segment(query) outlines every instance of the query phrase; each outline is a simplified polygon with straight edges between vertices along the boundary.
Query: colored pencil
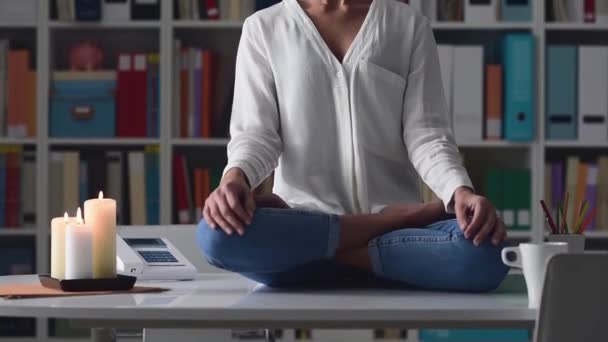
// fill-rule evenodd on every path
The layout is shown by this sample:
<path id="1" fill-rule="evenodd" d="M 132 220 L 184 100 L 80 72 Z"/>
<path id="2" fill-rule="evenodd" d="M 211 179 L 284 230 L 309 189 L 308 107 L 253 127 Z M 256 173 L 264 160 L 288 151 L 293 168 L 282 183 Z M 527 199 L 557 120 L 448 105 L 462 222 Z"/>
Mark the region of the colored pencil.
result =
<path id="1" fill-rule="evenodd" d="M 561 208 L 561 204 L 559 203 L 557 203 L 556 212 L 556 220 L 557 234 L 560 234 L 561 232 L 559 230 L 561 226 L 560 223 Z"/>
<path id="2" fill-rule="evenodd" d="M 566 192 L 563 204 L 563 211 L 561 231 L 565 233 L 567 230 L 567 216 L 568 208 L 569 196 L 569 192 Z"/>
<path id="3" fill-rule="evenodd" d="M 589 215 L 585 220 L 582 225 L 580 230 L 580 234 L 583 234 L 589 224 L 590 224 L 594 217 L 596 213 L 596 208 L 593 208 Z"/>
<path id="4" fill-rule="evenodd" d="M 576 233 L 579 233 L 582 227 L 582 224 L 589 208 L 589 204 L 588 201 L 585 200 L 582 205 L 579 216 L 577 222 L 576 226 L 574 228 Z"/>
<path id="5" fill-rule="evenodd" d="M 544 212 L 547 219 L 549 225 L 553 234 L 557 234 L 557 228 L 549 211 L 544 200 L 540 200 L 541 206 Z"/>

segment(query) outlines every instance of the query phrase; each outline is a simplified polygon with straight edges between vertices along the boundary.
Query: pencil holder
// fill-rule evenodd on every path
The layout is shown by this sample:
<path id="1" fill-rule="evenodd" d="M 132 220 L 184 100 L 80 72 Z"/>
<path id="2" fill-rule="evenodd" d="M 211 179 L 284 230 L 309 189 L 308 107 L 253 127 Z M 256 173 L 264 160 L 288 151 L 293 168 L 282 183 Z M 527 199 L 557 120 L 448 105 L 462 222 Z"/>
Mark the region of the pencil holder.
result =
<path id="1" fill-rule="evenodd" d="M 564 242 L 568 243 L 568 253 L 583 253 L 585 248 L 585 236 L 581 234 L 552 234 L 548 236 L 548 242 Z"/>

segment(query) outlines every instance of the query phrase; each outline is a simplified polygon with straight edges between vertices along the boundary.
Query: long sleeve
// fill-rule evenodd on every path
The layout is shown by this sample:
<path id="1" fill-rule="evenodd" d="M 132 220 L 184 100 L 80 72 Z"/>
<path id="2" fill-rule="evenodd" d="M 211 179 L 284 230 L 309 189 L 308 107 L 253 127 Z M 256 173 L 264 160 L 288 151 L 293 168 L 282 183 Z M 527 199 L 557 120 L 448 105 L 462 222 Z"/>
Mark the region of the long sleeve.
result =
<path id="1" fill-rule="evenodd" d="M 451 119 L 448 114 L 443 88 L 436 44 L 428 20 L 424 19 L 424 23 L 417 25 L 410 62 L 410 68 L 407 78 L 407 86 L 404 100 L 403 137 L 411 162 L 423 180 L 438 196 L 443 202 L 448 212 L 452 212 L 451 201 L 455 190 L 461 186 L 467 186 L 472 188 L 472 183 L 462 163 L 461 157 L 453 137 Z"/>
<path id="2" fill-rule="evenodd" d="M 234 97 L 230 127 L 230 133 L 231 139 L 228 145 L 228 163 L 223 173 L 234 167 L 240 168 L 244 172 L 253 188 L 257 187 L 276 167 L 282 148 L 282 141 L 279 131 L 279 116 L 275 82 L 266 52 L 260 34 L 255 34 L 259 29 L 253 21 L 247 20 L 244 25 L 237 55 Z"/>

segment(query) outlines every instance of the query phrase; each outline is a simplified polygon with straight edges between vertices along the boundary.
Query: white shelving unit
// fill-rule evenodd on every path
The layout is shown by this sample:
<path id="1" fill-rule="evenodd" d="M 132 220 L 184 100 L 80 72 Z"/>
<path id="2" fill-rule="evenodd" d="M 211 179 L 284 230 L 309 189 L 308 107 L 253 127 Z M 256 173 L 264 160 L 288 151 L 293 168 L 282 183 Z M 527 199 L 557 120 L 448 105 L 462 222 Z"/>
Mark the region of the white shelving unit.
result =
<path id="1" fill-rule="evenodd" d="M 0 229 L 0 238 L 11 236 L 30 236 L 36 238 L 36 269 L 39 273 L 48 272 L 49 238 L 48 233 L 50 219 L 48 213 L 48 164 L 50 150 L 58 146 L 76 148 L 80 146 L 93 146 L 124 147 L 155 145 L 160 146 L 160 220 L 163 225 L 171 223 L 173 207 L 172 175 L 171 164 L 174 149 L 183 148 L 206 148 L 225 149 L 229 139 L 185 139 L 172 137 L 172 86 L 173 40 L 183 31 L 194 31 L 203 35 L 214 35 L 220 32 L 241 30 L 242 22 L 224 21 L 174 21 L 172 1 L 162 1 L 161 19 L 157 21 L 136 21 L 109 23 L 60 22 L 49 19 L 49 1 L 40 1 L 36 20 L 20 22 L 0 22 L 0 31 L 22 29 L 30 35 L 33 29 L 36 39 L 37 91 L 39 100 L 37 106 L 37 134 L 36 138 L 20 139 L 0 138 L 0 144 L 15 144 L 35 147 L 37 164 L 37 190 L 36 195 L 37 221 L 36 228 L 16 230 Z M 160 137 L 151 139 L 74 139 L 52 138 L 48 137 L 48 111 L 49 76 L 52 67 L 50 59 L 53 49 L 51 38 L 56 30 L 78 33 L 82 30 L 106 32 L 113 35 L 125 31 L 140 33 L 156 36 L 158 40 L 158 51 L 161 57 L 161 96 Z M 499 23 L 483 25 L 459 23 L 432 23 L 433 28 L 438 31 L 530 31 L 537 39 L 537 85 L 536 140 L 528 143 L 521 143 L 505 141 L 489 141 L 467 142 L 460 145 L 463 150 L 475 149 L 490 154 L 495 150 L 506 158 L 527 153 L 527 163 L 532 171 L 533 230 L 529 232 L 511 232 L 511 237 L 539 241 L 544 236 L 544 224 L 541 212 L 536 205 L 544 192 L 544 162 L 547 149 L 605 149 L 608 153 L 608 144 L 583 144 L 575 142 L 546 141 L 544 137 L 545 125 L 545 52 L 548 32 L 561 31 L 571 31 L 583 34 L 590 32 L 608 32 L 608 25 L 560 23 L 545 23 L 545 0 L 534 1 L 534 21 L 530 23 Z M 38 320 L 37 330 L 38 340 L 47 340 L 47 320 Z M 594 231 L 587 233 L 588 238 L 608 238 L 608 232 Z"/>

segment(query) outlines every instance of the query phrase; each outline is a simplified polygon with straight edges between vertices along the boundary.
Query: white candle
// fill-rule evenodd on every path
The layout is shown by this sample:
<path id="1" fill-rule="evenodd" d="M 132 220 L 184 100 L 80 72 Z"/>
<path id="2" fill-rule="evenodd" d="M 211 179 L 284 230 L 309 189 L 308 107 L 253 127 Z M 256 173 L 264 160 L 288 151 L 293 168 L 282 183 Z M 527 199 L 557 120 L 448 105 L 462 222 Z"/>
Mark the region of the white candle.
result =
<path id="1" fill-rule="evenodd" d="M 65 233 L 66 225 L 77 222 L 74 217 L 68 217 L 67 211 L 64 216 L 52 219 L 51 224 L 51 277 L 58 279 L 65 279 Z"/>
<path id="2" fill-rule="evenodd" d="M 68 224 L 65 231 L 65 279 L 89 279 L 93 277 L 92 266 L 92 230 L 88 226 L 84 224 L 81 216 L 80 207 L 78 211 L 76 222 Z"/>
<path id="3" fill-rule="evenodd" d="M 84 205 L 85 223 L 91 227 L 93 238 L 93 278 L 116 278 L 116 201 L 108 198 L 104 198 L 101 191 L 98 198 L 85 201 Z"/>

